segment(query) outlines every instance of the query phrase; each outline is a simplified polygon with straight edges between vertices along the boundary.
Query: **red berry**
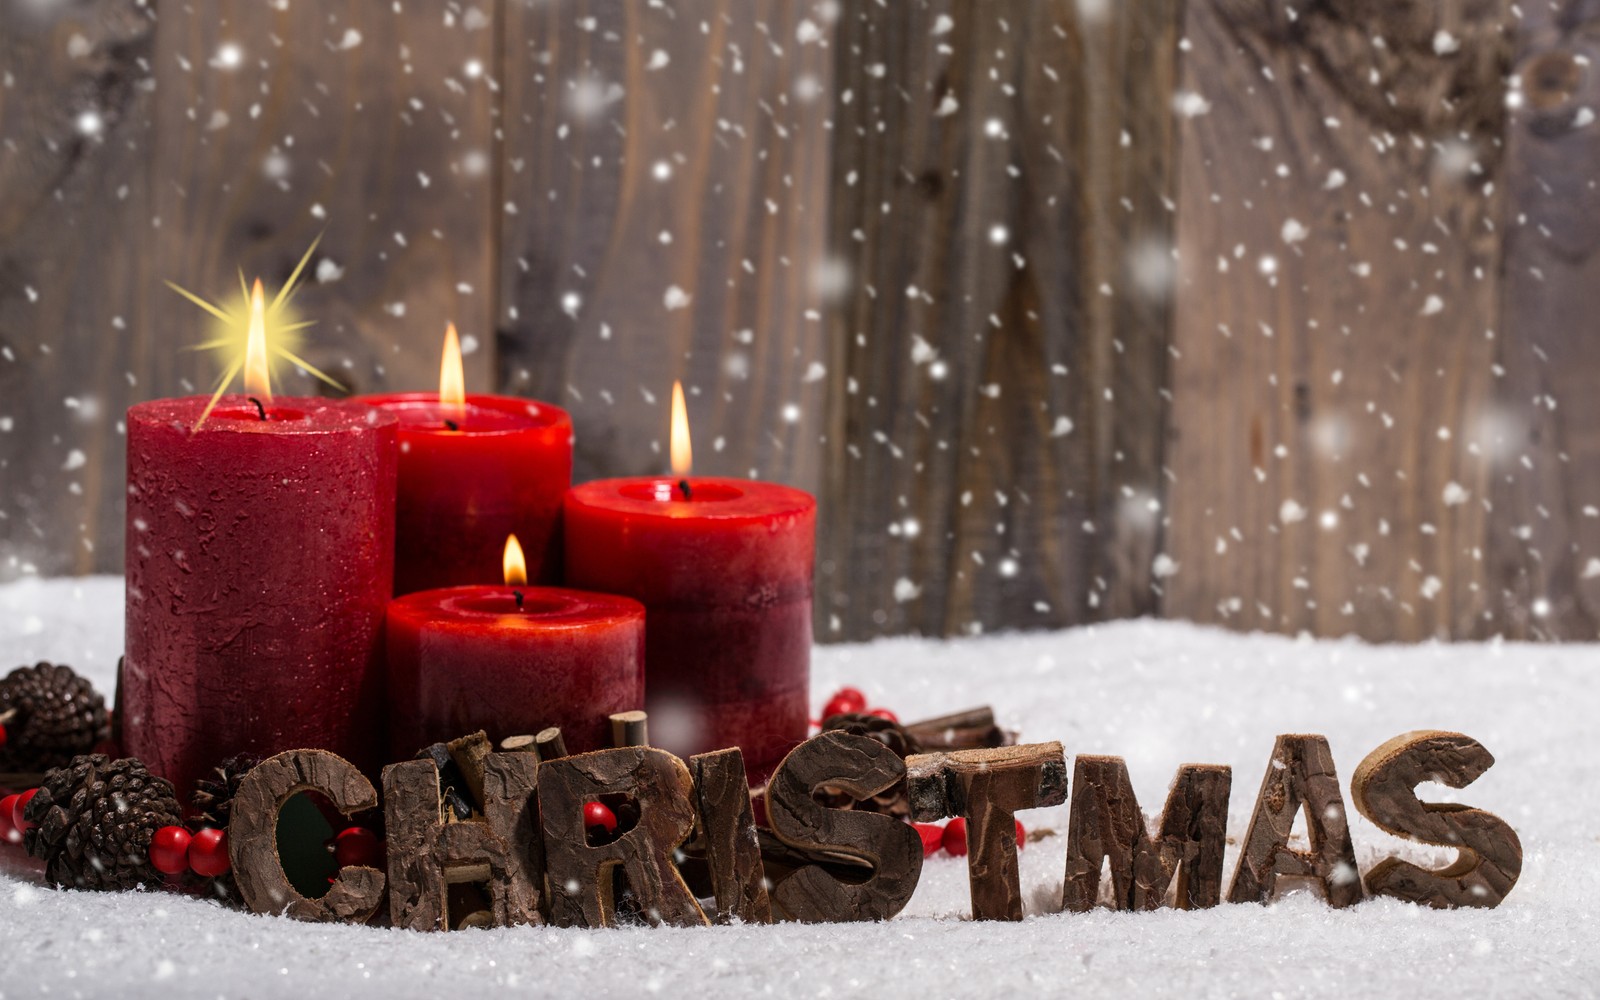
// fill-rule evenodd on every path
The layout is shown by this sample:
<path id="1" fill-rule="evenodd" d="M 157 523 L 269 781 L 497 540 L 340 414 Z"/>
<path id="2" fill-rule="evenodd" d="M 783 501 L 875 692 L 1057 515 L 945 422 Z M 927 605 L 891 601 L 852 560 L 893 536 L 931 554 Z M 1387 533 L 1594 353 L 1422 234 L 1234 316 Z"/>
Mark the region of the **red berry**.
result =
<path id="1" fill-rule="evenodd" d="M 10 821 L 15 830 L 21 833 L 31 828 L 34 824 L 27 822 L 24 817 L 24 810 L 37 792 L 37 787 L 21 793 L 15 798 L 10 815 Z"/>
<path id="2" fill-rule="evenodd" d="M 1026 831 L 1020 820 L 1016 820 L 1016 840 L 1018 848 L 1020 849 L 1025 847 L 1027 838 Z"/>
<path id="3" fill-rule="evenodd" d="M 899 720 L 897 715 L 893 711 L 886 708 L 879 707 L 875 707 L 868 710 L 866 714 L 887 720 L 894 723 L 898 724 Z"/>
<path id="4" fill-rule="evenodd" d="M 968 852 L 968 847 L 966 833 L 966 822 L 964 818 L 957 817 L 953 819 L 945 826 L 942 837 L 942 845 L 945 851 L 955 856 L 965 856 Z"/>
<path id="5" fill-rule="evenodd" d="M 214 828 L 205 828 L 193 834 L 187 853 L 188 867 L 201 877 L 217 877 L 225 874 L 232 868 L 226 831 Z"/>
<path id="6" fill-rule="evenodd" d="M 867 706 L 866 696 L 859 689 L 852 687 L 844 687 L 835 692 L 825 706 L 823 712 L 824 719 L 836 715 L 862 712 Z"/>
<path id="7" fill-rule="evenodd" d="M 601 802 L 595 801 L 584 804 L 584 821 L 586 829 L 602 828 L 607 835 L 615 833 L 618 825 L 617 820 L 612 810 Z"/>
<path id="8" fill-rule="evenodd" d="M 944 832 L 944 828 L 936 824 L 912 823 L 921 839 L 924 857 L 929 857 L 941 849 Z"/>
<path id="9" fill-rule="evenodd" d="M 357 826 L 348 828 L 342 831 L 335 837 L 333 850 L 335 861 L 340 868 L 359 866 L 364 867 L 376 867 L 381 853 L 381 843 L 375 834 L 366 828 Z"/>
<path id="10" fill-rule="evenodd" d="M 20 832 L 15 830 L 10 819 L 11 811 L 10 807 L 17 796 L 9 795 L 0 799 L 0 843 L 20 843 L 22 839 Z"/>
<path id="11" fill-rule="evenodd" d="M 188 868 L 188 855 L 192 839 L 191 834 L 182 827 L 169 825 L 159 829 L 154 833 L 148 849 L 148 855 L 151 865 L 164 874 L 171 875 L 181 874 Z"/>

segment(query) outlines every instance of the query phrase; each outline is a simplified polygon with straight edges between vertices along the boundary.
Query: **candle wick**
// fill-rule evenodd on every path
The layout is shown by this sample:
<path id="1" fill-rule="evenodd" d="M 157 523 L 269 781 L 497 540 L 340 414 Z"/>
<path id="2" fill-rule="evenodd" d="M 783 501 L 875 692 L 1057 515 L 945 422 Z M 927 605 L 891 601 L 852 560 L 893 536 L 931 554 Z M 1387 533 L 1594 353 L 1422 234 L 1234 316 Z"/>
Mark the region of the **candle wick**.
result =
<path id="1" fill-rule="evenodd" d="M 513 593 L 516 604 L 519 611 L 524 610 L 524 593 L 519 589 L 514 589 Z"/>
<path id="2" fill-rule="evenodd" d="M 678 483 L 678 487 L 685 500 L 692 500 L 692 495 L 689 481 L 685 478 Z"/>
<path id="3" fill-rule="evenodd" d="M 247 397 L 248 401 L 254 404 L 257 409 L 260 420 L 267 421 L 267 415 L 263 404 L 260 399 L 251 396 Z"/>
<path id="4" fill-rule="evenodd" d="M 459 427 L 456 422 L 450 419 L 445 419 L 444 422 L 447 428 L 451 431 L 459 431 Z"/>

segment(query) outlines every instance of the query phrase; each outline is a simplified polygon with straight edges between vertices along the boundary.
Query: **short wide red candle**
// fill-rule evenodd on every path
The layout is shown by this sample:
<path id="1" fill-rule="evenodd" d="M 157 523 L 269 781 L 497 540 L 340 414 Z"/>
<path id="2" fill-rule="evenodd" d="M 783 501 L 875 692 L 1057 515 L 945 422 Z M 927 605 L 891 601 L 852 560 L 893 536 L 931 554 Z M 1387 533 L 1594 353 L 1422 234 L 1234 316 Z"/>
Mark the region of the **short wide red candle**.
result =
<path id="1" fill-rule="evenodd" d="M 494 582 L 502 579 L 502 556 L 507 536 L 515 533 L 526 555 L 530 581 L 555 583 L 560 573 L 559 518 L 563 496 L 570 483 L 572 463 L 572 424 L 567 412 L 551 405 L 513 397 L 467 394 L 464 414 L 452 430 L 435 392 L 358 396 L 358 400 L 395 415 L 401 422 L 398 496 L 396 511 L 395 595 L 427 589 Z"/>
<path id="2" fill-rule="evenodd" d="M 631 598 L 556 588 L 495 586 L 438 589 L 403 596 L 390 602 L 387 623 L 392 757 L 406 760 L 423 747 L 482 730 L 495 742 L 512 735 L 534 735 L 548 726 L 560 727 L 568 752 L 578 753 L 610 747 L 608 715 L 640 708 L 644 700 L 645 609 Z"/>
<path id="3" fill-rule="evenodd" d="M 294 748 L 329 748 L 374 774 L 384 758 L 382 621 L 391 590 L 397 422 L 379 410 L 325 399 L 280 397 L 261 417 L 253 402 L 229 396 L 196 428 L 208 398 L 194 397 L 141 403 L 127 411 L 126 654 L 122 676 L 122 720 L 126 750 L 175 784 L 181 800 L 224 758 L 247 752 L 263 756 Z"/>
<path id="4" fill-rule="evenodd" d="M 751 781 L 762 781 L 787 751 L 807 737 L 815 519 L 815 498 L 800 490 L 765 482 L 697 477 L 690 479 L 688 499 L 673 478 L 606 479 L 576 486 L 567 495 L 564 518 L 566 580 L 572 586 L 633 596 L 647 606 L 647 706 L 651 743 L 683 756 L 733 746 L 742 747 Z"/>

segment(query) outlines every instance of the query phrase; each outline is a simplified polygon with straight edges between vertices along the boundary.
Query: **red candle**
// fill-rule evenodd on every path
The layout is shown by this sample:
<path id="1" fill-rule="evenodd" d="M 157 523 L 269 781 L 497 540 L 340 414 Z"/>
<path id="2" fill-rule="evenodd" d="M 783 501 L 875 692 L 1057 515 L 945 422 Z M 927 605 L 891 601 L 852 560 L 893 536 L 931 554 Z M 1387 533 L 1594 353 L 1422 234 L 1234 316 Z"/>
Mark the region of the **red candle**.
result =
<path id="1" fill-rule="evenodd" d="M 516 534 L 528 555 L 531 580 L 555 583 L 560 574 L 559 525 L 562 497 L 572 478 L 572 425 L 567 412 L 550 405 L 517 398 L 460 392 L 460 353 L 452 326 L 447 335 L 441 394 L 403 393 L 359 397 L 361 401 L 394 414 L 401 421 L 399 477 L 396 512 L 395 595 L 448 586 L 492 583 L 500 578 L 501 549 L 508 535 Z"/>
<path id="2" fill-rule="evenodd" d="M 518 734 L 534 735 L 548 726 L 560 727 L 568 752 L 579 753 L 609 747 L 609 714 L 641 708 L 644 700 L 645 607 L 627 597 L 555 588 L 511 585 L 437 589 L 398 597 L 389 605 L 387 627 L 392 757 L 406 760 L 422 747 L 483 729 L 494 742 Z"/>
<path id="3" fill-rule="evenodd" d="M 773 483 L 685 476 L 603 480 L 573 487 L 565 502 L 565 574 L 569 585 L 636 597 L 647 609 L 646 663 L 651 742 L 682 756 L 732 746 L 742 747 L 752 782 L 762 781 L 785 753 L 807 736 L 815 507 L 811 494 Z M 674 467 L 687 471 L 687 423 L 681 419 L 681 391 L 674 389 Z"/>
<path id="4" fill-rule="evenodd" d="M 262 755 L 306 747 L 331 749 L 375 774 L 383 758 L 382 627 L 392 580 L 397 421 L 373 408 L 322 399 L 269 398 L 227 397 L 201 422 L 208 400 L 202 396 L 134 405 L 127 417 L 126 653 L 121 706 L 127 751 L 173 782 L 185 802 L 194 782 L 227 757 L 244 751 Z"/>

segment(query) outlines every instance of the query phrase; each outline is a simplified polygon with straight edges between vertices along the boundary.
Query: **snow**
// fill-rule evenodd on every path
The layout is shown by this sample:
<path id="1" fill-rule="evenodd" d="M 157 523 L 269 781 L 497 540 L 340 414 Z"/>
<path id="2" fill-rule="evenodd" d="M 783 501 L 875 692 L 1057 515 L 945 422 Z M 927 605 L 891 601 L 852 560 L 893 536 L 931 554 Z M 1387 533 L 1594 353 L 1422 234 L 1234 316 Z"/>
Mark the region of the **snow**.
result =
<path id="1" fill-rule="evenodd" d="M 1431 789 L 1432 794 L 1496 811 L 1517 829 L 1527 855 L 1522 880 L 1497 910 L 1436 912 L 1381 899 L 1336 912 L 1309 893 L 1292 894 L 1269 906 L 1226 905 L 1204 912 L 1049 913 L 1060 890 L 1064 840 L 1053 836 L 1029 845 L 1021 862 L 1030 916 L 1021 926 L 969 922 L 964 861 L 931 858 L 907 913 L 885 924 L 592 931 L 528 928 L 429 935 L 254 917 L 182 897 L 58 892 L 12 874 L 0 875 L 0 999 L 25 996 L 218 997 L 439 997 L 464 995 L 938 997 L 1056 994 L 1189 998 L 1239 996 L 1591 996 L 1600 973 L 1594 900 L 1600 896 L 1600 771 L 1591 749 L 1589 716 L 1600 699 L 1594 646 L 1501 644 L 1394 646 L 1239 635 L 1172 622 L 1133 621 L 1060 632 L 941 641 L 903 639 L 817 649 L 814 673 L 816 701 L 847 682 L 909 719 L 988 702 L 1029 741 L 1062 740 L 1070 752 L 1124 755 L 1145 810 L 1158 809 L 1175 766 L 1191 760 L 1235 767 L 1230 833 L 1241 835 L 1277 732 L 1326 733 L 1345 783 L 1363 756 L 1389 737 L 1417 728 L 1454 729 L 1476 737 L 1499 758 L 1496 766 L 1466 790 Z M 0 648 L 9 665 L 45 658 L 72 662 L 108 691 L 120 643 L 121 580 L 25 580 L 0 587 Z M 1448 852 L 1404 844 L 1357 818 L 1353 830 L 1362 869 L 1391 852 L 1436 865 Z M 1064 808 L 1022 814 L 1029 829 L 1063 828 Z"/>

